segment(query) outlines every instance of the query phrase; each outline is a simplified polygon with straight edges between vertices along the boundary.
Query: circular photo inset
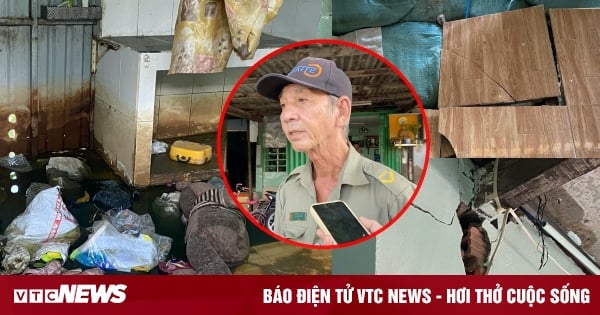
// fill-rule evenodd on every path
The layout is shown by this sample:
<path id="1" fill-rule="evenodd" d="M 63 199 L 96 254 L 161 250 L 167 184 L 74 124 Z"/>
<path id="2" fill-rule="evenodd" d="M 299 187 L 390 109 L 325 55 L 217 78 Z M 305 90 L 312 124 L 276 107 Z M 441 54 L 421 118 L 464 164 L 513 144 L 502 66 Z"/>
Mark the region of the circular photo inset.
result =
<path id="1" fill-rule="evenodd" d="M 281 48 L 268 55 L 246 71 L 229 95 L 221 116 L 218 139 L 220 169 L 232 197 L 249 220 L 274 238 L 307 248 L 335 248 L 353 245 L 373 237 L 389 226 L 406 211 L 418 192 L 428 164 L 427 122 L 422 105 L 412 86 L 390 62 L 367 48 L 343 41 L 323 39 L 297 42 Z"/>

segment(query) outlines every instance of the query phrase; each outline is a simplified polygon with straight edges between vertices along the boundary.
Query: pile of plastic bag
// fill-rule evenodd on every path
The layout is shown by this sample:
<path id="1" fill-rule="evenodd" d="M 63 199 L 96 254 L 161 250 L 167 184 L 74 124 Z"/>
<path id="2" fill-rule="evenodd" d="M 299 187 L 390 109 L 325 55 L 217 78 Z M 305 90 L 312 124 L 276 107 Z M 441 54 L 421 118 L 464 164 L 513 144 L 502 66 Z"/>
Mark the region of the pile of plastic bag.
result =
<path id="1" fill-rule="evenodd" d="M 4 233 L 7 243 L 4 250 L 5 254 L 1 264 L 7 273 L 16 274 L 23 272 L 30 262 L 39 260 L 47 262 L 58 259 L 66 261 L 70 244 L 77 240 L 80 235 L 79 225 L 77 221 L 69 211 L 63 201 L 58 187 L 52 187 L 39 192 L 29 204 L 23 213 L 19 215 L 9 224 Z"/>

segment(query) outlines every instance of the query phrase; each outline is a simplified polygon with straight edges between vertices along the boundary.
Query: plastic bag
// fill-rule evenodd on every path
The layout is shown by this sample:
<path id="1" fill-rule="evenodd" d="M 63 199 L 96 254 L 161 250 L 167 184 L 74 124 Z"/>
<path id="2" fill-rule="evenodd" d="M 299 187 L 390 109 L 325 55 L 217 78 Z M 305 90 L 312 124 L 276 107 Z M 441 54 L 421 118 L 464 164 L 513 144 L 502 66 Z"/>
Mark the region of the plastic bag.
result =
<path id="1" fill-rule="evenodd" d="M 77 158 L 71 157 L 51 157 L 46 167 L 46 171 L 53 169 L 67 174 L 69 179 L 79 182 L 82 182 L 84 179 L 89 177 L 90 171 L 89 167 L 83 162 Z"/>
<path id="2" fill-rule="evenodd" d="M 119 211 L 111 210 L 106 213 L 103 217 L 107 220 L 121 233 L 137 236 L 142 233 L 148 234 L 155 231 L 155 226 L 150 215 L 149 214 L 139 215 L 132 211 L 127 209 Z"/>
<path id="3" fill-rule="evenodd" d="M 44 242 L 41 246 L 35 253 L 33 257 L 33 261 L 42 261 L 46 263 L 55 260 L 61 260 L 62 263 L 66 262 L 68 254 L 69 244 L 62 242 Z"/>
<path id="4" fill-rule="evenodd" d="M 162 235 L 165 235 L 173 238 L 177 238 L 185 228 L 181 220 L 181 212 L 179 206 L 179 202 L 173 202 L 173 198 L 177 197 L 177 201 L 180 194 L 178 191 L 177 194 L 172 193 L 170 194 L 164 193 L 153 201 L 149 213 L 156 228 L 156 232 Z"/>
<path id="5" fill-rule="evenodd" d="M 127 209 L 131 208 L 132 202 L 131 200 L 132 198 L 131 194 L 125 191 L 119 187 L 118 183 L 111 181 L 105 181 L 100 183 L 104 188 L 95 194 L 92 199 L 93 204 L 103 211 L 114 210 L 120 210 Z"/>
<path id="6" fill-rule="evenodd" d="M 26 191 L 26 205 L 28 206 L 38 193 L 44 190 L 53 187 L 50 185 L 45 183 L 33 182 L 28 188 Z"/>
<path id="7" fill-rule="evenodd" d="M 0 165 L 9 169 L 20 172 L 28 172 L 32 170 L 31 166 L 28 161 L 23 154 L 16 154 L 12 153 L 5 157 L 0 157 Z"/>
<path id="8" fill-rule="evenodd" d="M 152 143 L 152 154 L 157 154 L 164 153 L 168 151 L 169 146 L 167 143 L 160 141 L 154 140 Z"/>
<path id="9" fill-rule="evenodd" d="M 164 262 L 168 259 L 171 248 L 172 247 L 173 239 L 167 236 L 162 235 L 155 233 L 150 233 L 149 235 L 153 240 L 154 241 L 158 251 L 158 259 L 160 262 Z"/>
<path id="10" fill-rule="evenodd" d="M 18 215 L 9 225 L 6 229 L 4 234 L 6 235 L 9 243 L 13 243 L 18 242 L 26 246 L 35 246 L 29 249 L 32 254 L 39 246 L 43 241 L 52 240 L 61 241 L 70 243 L 78 239 L 79 235 L 79 226 L 77 221 L 69 211 L 62 200 L 58 187 L 53 187 L 39 192 L 33 199 L 22 214 Z"/>
<path id="11" fill-rule="evenodd" d="M 106 220 L 101 220 L 94 233 L 89 237 L 87 241 L 71 253 L 70 258 L 88 267 L 96 267 L 106 270 L 131 271 L 133 270 L 142 271 L 147 271 L 158 265 L 159 257 L 158 251 L 154 241 L 149 235 L 143 233 L 136 237 L 131 235 L 120 233 L 117 230 L 111 223 Z"/>

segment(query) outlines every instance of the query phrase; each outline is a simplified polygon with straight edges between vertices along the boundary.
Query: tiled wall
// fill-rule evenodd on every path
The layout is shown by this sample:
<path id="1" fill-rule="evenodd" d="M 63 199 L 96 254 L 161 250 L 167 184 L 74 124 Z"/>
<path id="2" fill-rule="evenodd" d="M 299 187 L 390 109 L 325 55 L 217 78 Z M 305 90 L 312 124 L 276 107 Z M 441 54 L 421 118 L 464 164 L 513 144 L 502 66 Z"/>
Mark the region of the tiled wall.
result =
<path id="1" fill-rule="evenodd" d="M 163 35 L 173 35 L 175 23 L 178 10 L 179 0 L 102 0 L 103 12 L 103 17 L 101 21 L 102 37 L 117 36 L 140 36 Z"/>
<path id="2" fill-rule="evenodd" d="M 187 75 L 189 74 L 168 75 L 166 70 L 157 72 L 153 138 L 162 139 L 196 134 L 217 132 L 221 111 L 224 103 L 227 99 L 229 93 L 247 68 L 228 68 L 223 73 Z"/>
<path id="3" fill-rule="evenodd" d="M 102 0 L 103 12 L 103 17 L 101 21 L 102 37 L 114 36 L 144 36 L 173 35 L 180 0 Z M 322 0 L 284 0 L 277 17 L 264 27 L 263 32 L 269 34 L 296 40 L 315 38 L 321 17 L 320 16 Z M 310 14 L 302 14 L 307 12 Z"/>

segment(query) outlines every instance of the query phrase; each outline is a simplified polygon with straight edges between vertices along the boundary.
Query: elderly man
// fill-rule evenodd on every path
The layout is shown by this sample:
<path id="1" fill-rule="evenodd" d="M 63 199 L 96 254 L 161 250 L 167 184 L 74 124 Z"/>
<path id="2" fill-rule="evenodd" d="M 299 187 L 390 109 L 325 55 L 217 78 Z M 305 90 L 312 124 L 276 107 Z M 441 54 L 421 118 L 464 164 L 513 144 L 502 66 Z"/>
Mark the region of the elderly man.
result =
<path id="1" fill-rule="evenodd" d="M 414 185 L 399 174 L 385 166 L 361 156 L 348 142 L 348 133 L 352 102 L 352 87 L 348 76 L 336 66 L 334 61 L 319 58 L 307 57 L 298 62 L 287 76 L 279 74 L 267 74 L 258 81 L 257 90 L 261 95 L 279 102 L 282 110 L 280 117 L 282 128 L 295 151 L 305 152 L 309 160 L 306 164 L 297 168 L 291 172 L 278 189 L 275 217 L 275 232 L 284 237 L 297 242 L 313 244 L 319 240 L 325 244 L 332 244 L 332 238 L 317 230 L 317 224 L 309 214 L 310 206 L 315 203 L 337 200 L 344 200 L 372 233 L 392 219 L 407 203 L 414 191 Z"/>

